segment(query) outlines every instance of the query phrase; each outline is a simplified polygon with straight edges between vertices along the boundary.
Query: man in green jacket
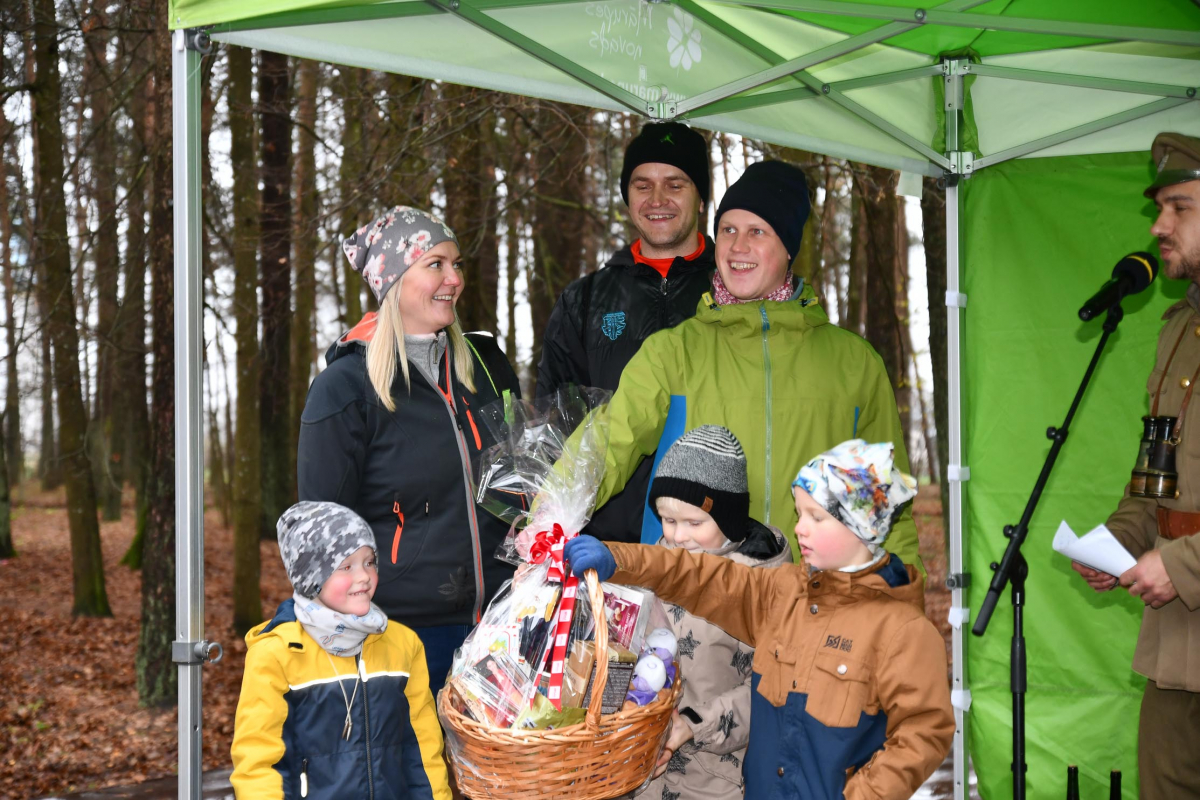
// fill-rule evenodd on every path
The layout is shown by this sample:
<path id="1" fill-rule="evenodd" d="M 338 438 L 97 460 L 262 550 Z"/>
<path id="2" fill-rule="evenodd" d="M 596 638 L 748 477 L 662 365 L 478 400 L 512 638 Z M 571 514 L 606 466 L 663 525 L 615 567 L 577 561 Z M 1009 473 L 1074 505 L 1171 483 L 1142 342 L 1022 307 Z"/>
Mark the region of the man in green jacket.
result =
<path id="1" fill-rule="evenodd" d="M 645 456 L 664 453 L 683 432 L 704 424 L 725 425 L 742 443 L 747 459 L 752 517 L 786 532 L 796 560 L 800 560 L 793 530 L 797 520 L 789 488 L 797 469 L 817 454 L 851 438 L 894 443 L 896 467 L 909 471 L 904 438 L 891 384 L 879 355 L 859 336 L 830 324 L 813 290 L 788 269 L 798 251 L 810 200 L 802 171 L 778 161 L 751 164 L 740 180 L 730 187 L 718 208 L 715 234 L 717 271 L 713 279 L 713 292 L 704 295 L 693 318 L 650 336 L 626 367 L 610 406 L 611 428 L 605 475 L 597 496 L 597 508 L 620 490 Z M 917 533 L 908 509 L 895 526 L 887 547 L 905 562 L 919 567 Z"/>

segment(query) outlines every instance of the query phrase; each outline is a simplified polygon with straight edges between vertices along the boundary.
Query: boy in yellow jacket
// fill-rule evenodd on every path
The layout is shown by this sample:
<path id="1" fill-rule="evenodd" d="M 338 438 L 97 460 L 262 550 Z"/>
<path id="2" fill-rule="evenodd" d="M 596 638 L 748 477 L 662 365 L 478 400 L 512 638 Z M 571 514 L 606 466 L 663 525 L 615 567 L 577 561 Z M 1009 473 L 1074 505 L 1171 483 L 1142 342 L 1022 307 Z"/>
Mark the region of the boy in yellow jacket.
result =
<path id="1" fill-rule="evenodd" d="M 756 648 L 753 661 L 749 744 L 743 765 L 746 797 L 758 800 L 908 800 L 945 758 L 954 732 L 943 640 L 923 613 L 923 584 L 919 573 L 882 549 L 882 543 L 915 494 L 910 479 L 893 466 L 893 446 L 852 439 L 806 463 L 792 486 L 799 521 L 795 529 L 803 563 L 756 570 L 716 556 L 650 546 L 608 543 L 582 535 L 567 543 L 565 553 L 575 572 L 596 569 L 601 579 L 644 586 Z M 673 758 L 688 758 L 685 748 Z"/>
<path id="2" fill-rule="evenodd" d="M 286 511 L 277 524 L 280 551 L 295 595 L 280 606 L 273 619 L 251 629 L 232 747 L 233 772 L 231 779 L 236 798 L 266 798 L 451 800 L 441 732 L 431 694 L 423 646 L 413 631 L 388 619 L 371 601 L 378 583 L 374 535 L 368 524 L 350 509 L 330 502 L 300 502 Z"/>

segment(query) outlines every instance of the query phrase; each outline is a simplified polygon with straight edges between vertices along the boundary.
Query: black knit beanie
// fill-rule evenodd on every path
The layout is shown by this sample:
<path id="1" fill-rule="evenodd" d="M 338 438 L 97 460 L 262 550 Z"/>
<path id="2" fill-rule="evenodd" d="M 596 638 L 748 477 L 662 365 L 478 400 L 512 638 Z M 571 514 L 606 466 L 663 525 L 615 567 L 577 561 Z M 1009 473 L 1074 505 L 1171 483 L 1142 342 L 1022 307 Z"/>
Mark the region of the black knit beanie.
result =
<path id="1" fill-rule="evenodd" d="M 660 462 L 649 491 L 649 504 L 655 515 L 661 519 L 656 506 L 658 497 L 674 498 L 698 507 L 710 514 L 727 539 L 740 542 L 746 538 L 750 526 L 748 480 L 745 454 L 737 438 L 724 426 L 704 425 L 685 433 L 668 450 Z"/>
<path id="2" fill-rule="evenodd" d="M 728 188 L 718 207 L 714 227 L 719 233 L 722 215 L 729 210 L 742 209 L 755 214 L 768 223 L 784 244 L 790 263 L 798 253 L 805 223 L 809 215 L 811 205 L 805 176 L 800 169 L 780 161 L 763 161 L 748 166 L 741 178 Z"/>
<path id="3" fill-rule="evenodd" d="M 702 200 L 708 204 L 711 191 L 709 168 L 710 162 L 708 147 L 703 137 L 697 132 L 684 124 L 676 122 L 647 123 L 626 149 L 620 182 L 620 188 L 623 200 L 628 204 L 628 188 L 632 172 L 637 166 L 647 163 L 664 163 L 681 169 L 693 182 Z"/>

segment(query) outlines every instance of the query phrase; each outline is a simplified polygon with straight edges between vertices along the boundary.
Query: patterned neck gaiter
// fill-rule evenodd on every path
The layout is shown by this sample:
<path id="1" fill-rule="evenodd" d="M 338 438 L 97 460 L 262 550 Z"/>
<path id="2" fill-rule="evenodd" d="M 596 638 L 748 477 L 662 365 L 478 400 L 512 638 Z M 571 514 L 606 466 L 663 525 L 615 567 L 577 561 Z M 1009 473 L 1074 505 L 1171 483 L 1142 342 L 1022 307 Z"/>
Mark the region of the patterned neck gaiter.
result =
<path id="1" fill-rule="evenodd" d="M 785 280 L 779 287 L 763 297 L 746 300 L 742 300 L 734 296 L 727 288 L 721 278 L 719 270 L 714 271 L 712 282 L 714 291 L 714 300 L 719 305 L 728 305 L 762 301 L 783 302 L 789 300 L 794 291 L 793 272 L 789 269 L 785 276 Z"/>

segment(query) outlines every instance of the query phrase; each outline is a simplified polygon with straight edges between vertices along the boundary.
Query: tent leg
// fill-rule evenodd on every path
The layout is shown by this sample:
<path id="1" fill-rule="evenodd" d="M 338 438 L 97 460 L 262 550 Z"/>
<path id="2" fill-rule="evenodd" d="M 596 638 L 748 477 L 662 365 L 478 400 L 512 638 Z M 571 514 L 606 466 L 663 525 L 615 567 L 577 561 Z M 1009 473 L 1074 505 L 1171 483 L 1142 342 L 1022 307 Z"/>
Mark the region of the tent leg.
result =
<path id="1" fill-rule="evenodd" d="M 201 669 L 208 653 L 208 644 L 203 641 L 203 469 L 201 393 L 203 345 L 200 246 L 200 51 L 193 31 L 176 30 L 172 38 L 174 257 L 175 456 L 176 520 L 176 636 L 172 655 L 178 667 L 178 797 L 182 800 L 201 799 Z"/>
<path id="2" fill-rule="evenodd" d="M 966 585 L 963 558 L 962 483 L 966 473 L 962 466 L 961 399 L 961 347 L 960 310 L 965 300 L 960 291 L 960 224 L 959 187 L 956 180 L 949 180 L 946 190 L 947 306 L 948 411 L 949 439 L 948 445 L 949 481 L 949 512 L 946 518 L 949 525 L 948 573 L 951 577 L 951 609 L 965 609 Z M 966 680 L 965 616 L 965 611 L 959 622 L 952 627 L 952 692 L 956 729 L 953 745 L 954 800 L 967 800 L 969 786 L 969 768 L 966 741 L 967 711 L 971 702 Z"/>

